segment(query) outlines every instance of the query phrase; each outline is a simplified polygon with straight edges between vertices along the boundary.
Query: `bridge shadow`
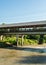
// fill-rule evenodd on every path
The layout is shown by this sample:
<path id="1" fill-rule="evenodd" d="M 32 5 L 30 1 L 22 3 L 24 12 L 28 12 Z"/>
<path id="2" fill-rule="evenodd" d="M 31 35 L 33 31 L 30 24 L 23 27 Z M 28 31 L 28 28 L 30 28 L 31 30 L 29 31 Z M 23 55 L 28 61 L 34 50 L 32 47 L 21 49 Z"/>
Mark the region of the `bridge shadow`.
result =
<path id="1" fill-rule="evenodd" d="M 33 55 L 35 56 L 26 56 L 21 58 L 21 60 L 18 60 L 16 63 L 14 60 L 14 63 L 25 64 L 44 64 L 42 65 L 46 64 L 46 56 L 42 55 L 38 55 L 40 56 L 36 55 L 38 56 Z"/>
<path id="2" fill-rule="evenodd" d="M 27 51 L 30 52 L 28 51 L 33 52 L 37 52 L 42 53 L 46 53 L 46 48 L 41 48 L 43 49 L 38 48 L 34 48 L 28 47 L 16 47 L 15 45 L 3 43 L 0 43 L 0 48 L 10 49 L 13 50 L 11 49 L 23 51 Z"/>

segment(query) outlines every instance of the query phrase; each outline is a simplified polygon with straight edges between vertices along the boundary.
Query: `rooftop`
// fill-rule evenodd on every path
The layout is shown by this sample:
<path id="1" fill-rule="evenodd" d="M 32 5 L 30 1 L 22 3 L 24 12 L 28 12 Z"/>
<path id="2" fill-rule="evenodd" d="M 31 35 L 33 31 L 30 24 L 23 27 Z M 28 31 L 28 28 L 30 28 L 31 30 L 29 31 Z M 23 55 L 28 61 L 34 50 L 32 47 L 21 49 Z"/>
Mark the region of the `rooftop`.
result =
<path id="1" fill-rule="evenodd" d="M 0 25 L 0 28 L 7 27 L 18 27 L 27 26 L 31 26 L 35 25 L 33 26 L 40 25 L 45 25 L 46 27 L 46 21 L 33 21 L 35 22 L 30 22 L 20 23 L 8 24 L 4 24 Z"/>

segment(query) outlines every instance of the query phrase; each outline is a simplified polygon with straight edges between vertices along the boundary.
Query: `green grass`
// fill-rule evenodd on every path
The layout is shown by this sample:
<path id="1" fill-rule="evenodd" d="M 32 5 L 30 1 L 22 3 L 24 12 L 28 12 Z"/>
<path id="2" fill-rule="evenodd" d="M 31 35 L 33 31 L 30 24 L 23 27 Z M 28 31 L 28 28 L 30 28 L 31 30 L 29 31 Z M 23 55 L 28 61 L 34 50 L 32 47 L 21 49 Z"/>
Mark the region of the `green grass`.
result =
<path id="1" fill-rule="evenodd" d="M 38 41 L 36 40 L 24 39 L 24 44 L 25 44 L 29 45 L 27 44 L 31 45 L 34 44 L 32 45 L 37 44 L 38 44 Z"/>
<path id="2" fill-rule="evenodd" d="M 0 39 L 0 43 L 7 43 L 7 42 L 11 44 L 14 44 L 15 46 L 16 42 L 16 37 L 9 37 L 5 38 L 1 41 Z M 25 39 L 27 38 L 23 39 L 24 46 L 25 45 L 31 45 L 34 44 L 32 45 L 38 44 L 38 41 L 33 39 L 34 40 L 30 39 Z M 20 46 L 21 42 L 21 38 L 18 38 L 18 43 Z"/>

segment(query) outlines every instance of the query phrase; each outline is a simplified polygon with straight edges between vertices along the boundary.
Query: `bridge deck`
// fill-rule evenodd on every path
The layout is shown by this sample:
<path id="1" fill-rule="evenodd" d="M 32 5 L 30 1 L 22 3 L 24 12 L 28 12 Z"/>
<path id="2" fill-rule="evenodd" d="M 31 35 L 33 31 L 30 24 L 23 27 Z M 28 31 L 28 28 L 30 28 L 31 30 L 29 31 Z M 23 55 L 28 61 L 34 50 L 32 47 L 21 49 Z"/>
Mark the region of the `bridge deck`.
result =
<path id="1" fill-rule="evenodd" d="M 46 34 L 46 21 L 40 21 L 36 22 L 32 22 L 22 23 L 11 24 L 8 24 L 0 25 L 0 35 L 3 34 L 3 35 L 6 34 Z"/>

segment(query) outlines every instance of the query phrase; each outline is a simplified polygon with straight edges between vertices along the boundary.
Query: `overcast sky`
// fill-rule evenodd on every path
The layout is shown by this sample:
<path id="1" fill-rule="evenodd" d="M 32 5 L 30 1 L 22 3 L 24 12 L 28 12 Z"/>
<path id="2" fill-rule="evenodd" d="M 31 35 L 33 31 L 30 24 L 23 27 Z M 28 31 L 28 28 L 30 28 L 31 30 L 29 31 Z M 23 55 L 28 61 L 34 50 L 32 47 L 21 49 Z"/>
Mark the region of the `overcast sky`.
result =
<path id="1" fill-rule="evenodd" d="M 0 0 L 0 24 L 3 23 L 14 23 L 25 22 L 29 22 L 41 20 L 46 20 L 46 0 Z"/>

